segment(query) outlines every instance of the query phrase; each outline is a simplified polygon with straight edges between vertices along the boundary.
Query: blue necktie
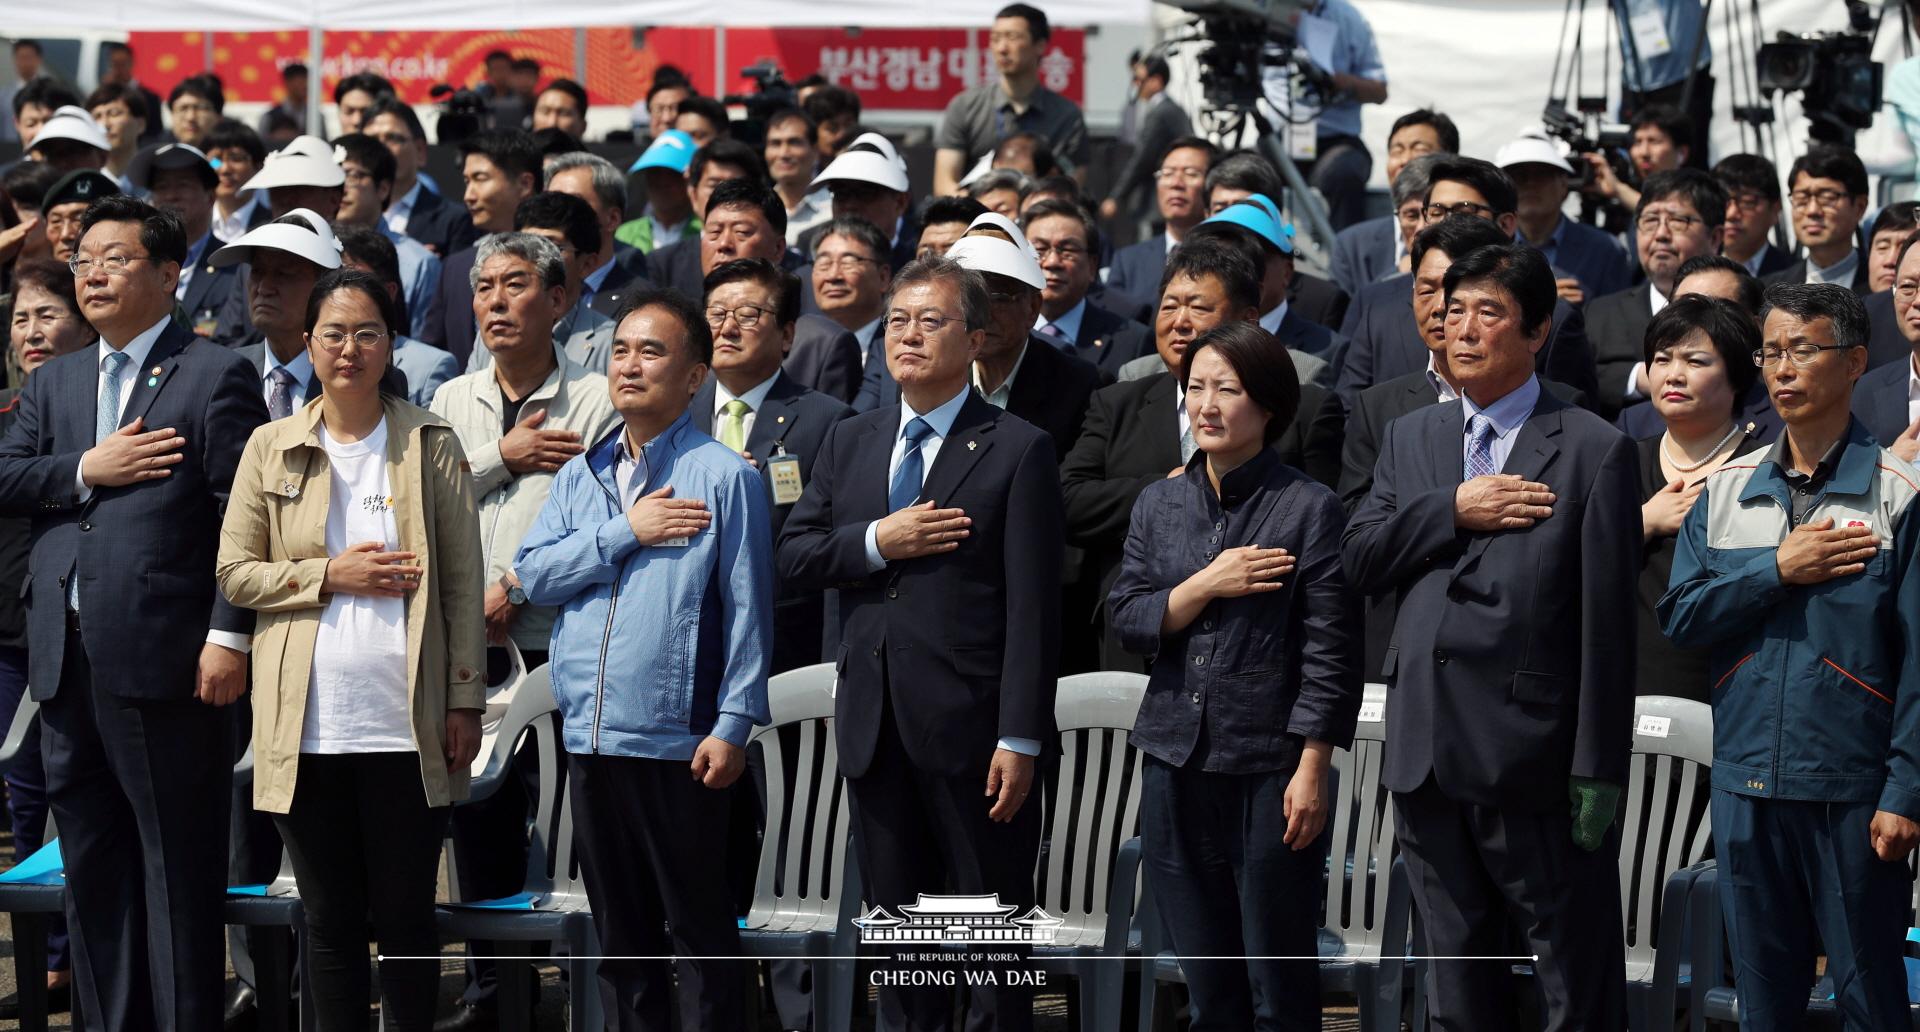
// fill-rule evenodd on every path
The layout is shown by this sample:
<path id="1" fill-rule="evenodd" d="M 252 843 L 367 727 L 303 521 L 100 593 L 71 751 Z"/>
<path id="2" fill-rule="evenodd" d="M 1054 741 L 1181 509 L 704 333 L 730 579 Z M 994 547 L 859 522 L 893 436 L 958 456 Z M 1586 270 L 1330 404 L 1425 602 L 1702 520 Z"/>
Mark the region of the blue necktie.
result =
<path id="1" fill-rule="evenodd" d="M 99 443 L 116 431 L 119 425 L 121 392 L 120 371 L 131 359 L 122 351 L 110 351 L 102 361 L 101 383 L 96 411 L 95 444 Z M 77 566 L 68 579 L 67 605 L 74 612 L 79 612 L 78 575 Z"/>
<path id="2" fill-rule="evenodd" d="M 914 417 L 904 426 L 903 435 L 907 447 L 892 478 L 889 493 L 889 513 L 913 505 L 921 490 L 924 474 L 924 463 L 921 450 L 922 442 L 933 434 L 931 426 L 922 417 Z"/>
<path id="3" fill-rule="evenodd" d="M 1492 421 L 1483 414 L 1474 414 L 1469 421 L 1469 439 L 1464 473 L 1467 480 L 1496 473 L 1491 446 L 1493 435 Z"/>

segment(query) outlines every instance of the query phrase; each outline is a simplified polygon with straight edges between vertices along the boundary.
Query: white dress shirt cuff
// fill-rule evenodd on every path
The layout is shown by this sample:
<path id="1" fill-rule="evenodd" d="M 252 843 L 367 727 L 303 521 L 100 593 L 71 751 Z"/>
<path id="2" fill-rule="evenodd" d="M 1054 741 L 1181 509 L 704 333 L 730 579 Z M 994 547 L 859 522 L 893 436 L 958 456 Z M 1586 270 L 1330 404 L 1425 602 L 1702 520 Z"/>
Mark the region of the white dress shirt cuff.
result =
<path id="1" fill-rule="evenodd" d="M 91 495 L 91 488 L 85 483 L 82 472 L 84 461 L 84 452 L 81 460 L 77 462 L 74 477 L 75 494 L 74 503 L 78 505 L 87 501 Z"/>
<path id="2" fill-rule="evenodd" d="M 250 653 L 251 636 L 229 631 L 209 629 L 206 638 L 207 643 L 222 646 L 244 654 Z"/>
<path id="3" fill-rule="evenodd" d="M 1041 742 L 1033 739 L 1010 737 L 1003 737 L 998 740 L 997 748 L 1036 758 L 1041 753 Z"/>
<path id="4" fill-rule="evenodd" d="M 865 535 L 865 551 L 869 572 L 876 572 L 886 567 L 887 561 L 880 552 L 877 542 L 877 534 L 878 520 L 868 524 Z"/>

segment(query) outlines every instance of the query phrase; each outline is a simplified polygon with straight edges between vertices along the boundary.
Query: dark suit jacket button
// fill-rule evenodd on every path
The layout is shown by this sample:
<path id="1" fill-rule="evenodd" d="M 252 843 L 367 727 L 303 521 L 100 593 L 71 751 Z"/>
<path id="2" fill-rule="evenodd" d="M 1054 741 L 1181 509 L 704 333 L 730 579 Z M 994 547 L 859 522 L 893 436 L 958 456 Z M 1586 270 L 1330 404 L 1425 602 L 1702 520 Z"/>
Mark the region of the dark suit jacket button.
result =
<path id="1" fill-rule="evenodd" d="M 88 532 L 92 529 L 90 522 L 86 521 L 79 522 L 79 530 L 82 532 Z"/>
<path id="2" fill-rule="evenodd" d="M 873 654 L 876 658 L 881 656 L 882 652 L 882 647 L 876 646 L 873 650 Z"/>
<path id="3" fill-rule="evenodd" d="M 1437 663 L 1443 665 L 1448 661 L 1448 656 L 1445 650 L 1435 650 L 1434 655 Z"/>
<path id="4" fill-rule="evenodd" d="M 896 588 L 889 588 L 887 592 L 887 597 L 890 599 L 895 599 L 899 596 Z"/>

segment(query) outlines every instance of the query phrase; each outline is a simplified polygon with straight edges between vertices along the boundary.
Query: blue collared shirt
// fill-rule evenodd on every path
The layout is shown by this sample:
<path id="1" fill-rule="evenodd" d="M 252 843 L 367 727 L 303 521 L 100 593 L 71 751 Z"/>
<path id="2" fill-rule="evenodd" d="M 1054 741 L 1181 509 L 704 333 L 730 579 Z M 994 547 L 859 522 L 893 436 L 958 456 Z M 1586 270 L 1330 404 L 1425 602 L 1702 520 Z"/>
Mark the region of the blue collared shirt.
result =
<path id="1" fill-rule="evenodd" d="M 1462 466 L 1463 470 L 1471 436 L 1468 428 L 1474 415 L 1484 414 L 1492 421 L 1494 436 L 1491 446 L 1494 469 L 1502 470 L 1513 449 L 1519 431 L 1535 408 L 1541 391 L 1537 377 L 1530 376 L 1522 385 L 1483 409 L 1463 394 L 1461 398 L 1463 413 Z"/>
<path id="2" fill-rule="evenodd" d="M 608 277 L 614 264 L 614 259 L 610 258 L 603 265 L 583 277 L 583 283 L 580 299 L 580 305 L 589 305 Z"/>
<path id="3" fill-rule="evenodd" d="M 1568 220 L 1562 213 L 1551 235 L 1544 244 L 1532 245 L 1518 229 L 1514 234 L 1514 243 L 1532 246 L 1546 259 L 1549 265 L 1557 267 L 1560 263 L 1559 259 L 1560 247 L 1566 236 Z"/>
<path id="4" fill-rule="evenodd" d="M 1363 14 L 1348 0 L 1322 0 L 1309 13 L 1333 23 L 1336 32 L 1332 53 L 1332 66 L 1324 70 L 1333 73 L 1346 73 L 1361 78 L 1385 83 L 1388 79 L 1373 31 Z M 1315 135 L 1323 138 L 1333 136 L 1360 136 L 1362 131 L 1361 102 L 1348 97 L 1318 111 Z M 1289 108 L 1280 101 L 1287 100 L 1290 88 L 1280 64 L 1269 64 L 1267 83 L 1268 94 L 1283 111 Z"/>

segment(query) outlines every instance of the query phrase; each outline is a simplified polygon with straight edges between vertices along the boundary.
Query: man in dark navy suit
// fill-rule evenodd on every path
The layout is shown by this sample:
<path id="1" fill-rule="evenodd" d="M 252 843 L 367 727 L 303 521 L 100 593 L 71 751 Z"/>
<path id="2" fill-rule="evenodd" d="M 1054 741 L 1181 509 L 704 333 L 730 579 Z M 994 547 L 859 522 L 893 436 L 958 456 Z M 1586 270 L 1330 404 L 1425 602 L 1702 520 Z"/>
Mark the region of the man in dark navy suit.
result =
<path id="1" fill-rule="evenodd" d="M 1208 216 L 1205 204 L 1207 175 L 1220 153 L 1212 143 L 1196 136 L 1175 140 L 1162 156 L 1155 177 L 1155 194 L 1159 215 L 1165 226 L 1162 232 L 1113 253 L 1105 281 L 1107 289 L 1137 298 L 1156 297 L 1167 255 L 1187 231 Z"/>
<path id="2" fill-rule="evenodd" d="M 95 1028 L 196 1032 L 221 1027 L 224 993 L 222 914 L 226 877 L 233 727 L 227 707 L 244 692 L 253 614 L 224 602 L 213 580 L 220 522 L 241 450 L 267 415 L 251 367 L 240 355 L 202 340 L 173 320 L 174 292 L 188 243 L 181 219 L 130 197 L 112 197 L 88 208 L 74 265 L 82 312 L 102 335 L 98 346 L 52 360 L 30 379 L 0 452 L 0 512 L 33 517 L 28 589 L 31 693 L 40 704 L 51 806 L 61 834 L 79 1006 Z"/>
<path id="3" fill-rule="evenodd" d="M 1642 538 L 1635 445 L 1595 415 L 1566 405 L 1542 390 L 1530 353 L 1545 345 L 1555 280 L 1543 256 L 1522 244 L 1479 248 L 1452 263 L 1445 277 L 1447 359 L 1463 397 L 1401 417 L 1387 427 L 1371 491 L 1348 525 L 1342 560 L 1360 591 L 1398 593 L 1399 612 L 1384 668 L 1389 690 L 1383 784 L 1395 795 L 1396 831 L 1431 955 L 1452 958 L 1532 953 L 1546 1028 L 1624 1028 L 1624 963 L 1614 815 L 1628 771 L 1633 701 L 1635 564 L 1622 562 Z M 1432 961 L 1428 986 L 1433 1027 L 1452 1031 L 1509 1027 L 1511 965 L 1508 959 Z M 1510 939 L 1516 926 L 1526 938 L 1521 950 Z"/>
<path id="4" fill-rule="evenodd" d="M 1032 329 L 1055 347 L 1101 369 L 1110 378 L 1117 376 L 1120 365 L 1152 351 L 1147 327 L 1096 304 L 1089 294 L 1096 281 L 1100 237 L 1091 213 L 1073 201 L 1050 199 L 1035 203 L 1022 213 L 1021 226 L 1045 276 L 1040 313 Z"/>
<path id="5" fill-rule="evenodd" d="M 779 550 L 779 575 L 798 587 L 840 589 L 841 609 L 835 725 L 841 768 L 848 779 L 865 900 L 896 914 L 921 893 L 994 894 L 1017 913 L 1031 907 L 1041 828 L 1038 800 L 1029 799 L 1041 751 L 1051 740 L 1063 517 L 1053 447 L 1046 434 L 982 400 L 969 385 L 970 368 L 985 336 L 990 304 L 982 277 L 946 259 L 927 259 L 901 270 L 887 305 L 887 357 L 901 391 L 900 403 L 851 417 L 832 428 L 816 459 L 810 484 L 784 525 Z M 954 1015 L 950 991 L 882 987 L 880 1028 L 949 1029 Z M 1031 997 L 1004 981 L 969 993 L 967 1028 L 1023 1031 L 1032 1027 Z"/>
<path id="6" fill-rule="evenodd" d="M 1410 204 L 1415 208 L 1411 220 L 1417 223 L 1428 185 L 1427 172 L 1435 156 L 1459 153 L 1459 133 L 1453 121 L 1447 115 L 1422 107 L 1397 118 L 1389 132 L 1385 171 L 1393 205 L 1392 213 L 1353 224 L 1336 234 L 1330 260 L 1330 275 L 1334 283 L 1354 298 L 1364 287 L 1399 270 L 1400 261 L 1410 245 L 1409 221 L 1404 214 Z"/>
<path id="7" fill-rule="evenodd" d="M 1494 162 L 1514 181 L 1517 193 L 1515 242 L 1535 246 L 1554 268 L 1561 298 L 1575 304 L 1624 289 L 1631 283 L 1628 257 L 1614 237 L 1599 229 L 1567 217 L 1563 209 L 1570 191 L 1573 168 L 1556 143 L 1536 134 L 1524 134 L 1501 147 Z"/>

